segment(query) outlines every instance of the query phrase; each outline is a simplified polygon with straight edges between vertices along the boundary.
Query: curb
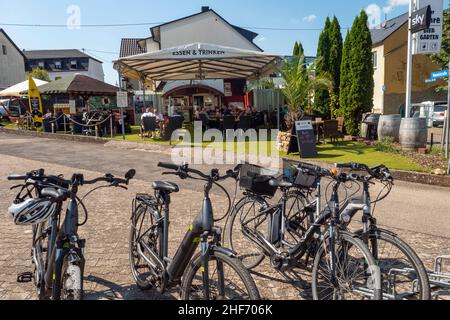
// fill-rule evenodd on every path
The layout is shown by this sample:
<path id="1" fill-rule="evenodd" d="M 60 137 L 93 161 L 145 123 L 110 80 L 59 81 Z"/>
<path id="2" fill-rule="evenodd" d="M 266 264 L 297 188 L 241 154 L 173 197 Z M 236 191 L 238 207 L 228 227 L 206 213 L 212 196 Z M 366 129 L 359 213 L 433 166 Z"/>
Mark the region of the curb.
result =
<path id="1" fill-rule="evenodd" d="M 58 134 L 39 132 L 23 130 L 0 128 L 0 133 L 12 134 L 14 135 L 34 137 L 61 140 L 78 142 L 82 142 L 100 144 L 104 144 L 112 140 L 111 139 L 91 137 L 66 134 Z"/>
<path id="2" fill-rule="evenodd" d="M 64 140 L 66 141 L 81 142 L 97 144 L 101 144 L 108 147 L 127 150 L 139 150 L 151 152 L 162 152 L 166 153 L 174 147 L 158 145 L 141 142 L 122 141 L 113 139 L 71 135 L 56 134 L 39 132 L 10 129 L 0 128 L 0 132 L 3 133 L 25 136 Z M 392 175 L 396 180 L 426 185 L 436 186 L 450 188 L 450 176 L 440 176 L 424 173 L 395 170 L 391 170 Z M 302 161 L 327 168 L 332 168 L 333 164 L 322 162 L 300 160 Z M 295 160 L 295 159 L 286 158 L 286 160 Z"/>

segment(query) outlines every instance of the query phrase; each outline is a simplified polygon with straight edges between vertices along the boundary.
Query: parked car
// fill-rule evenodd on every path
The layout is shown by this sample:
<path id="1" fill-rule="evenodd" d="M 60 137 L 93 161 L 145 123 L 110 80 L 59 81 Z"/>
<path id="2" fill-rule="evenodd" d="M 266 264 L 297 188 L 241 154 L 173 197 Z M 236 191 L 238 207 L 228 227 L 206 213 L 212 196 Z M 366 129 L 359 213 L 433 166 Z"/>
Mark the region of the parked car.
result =
<path id="1" fill-rule="evenodd" d="M 421 117 L 422 118 L 426 118 L 428 127 L 436 127 L 444 125 L 445 116 L 445 112 L 448 108 L 447 103 L 445 102 L 434 102 L 428 101 L 430 102 L 424 102 L 417 104 L 413 104 L 411 111 L 411 116 L 417 118 Z"/>
<path id="2" fill-rule="evenodd" d="M 13 117 L 17 117 L 26 113 L 28 103 L 26 99 L 20 99 L 16 98 L 16 99 L 9 100 L 11 99 L 4 99 L 0 100 L 0 117 L 3 118 Z"/>
<path id="3" fill-rule="evenodd" d="M 433 125 L 434 127 L 443 126 L 444 124 L 446 112 L 448 110 L 448 106 L 447 104 L 444 104 L 440 105 L 436 105 L 434 106 L 433 117 Z"/>

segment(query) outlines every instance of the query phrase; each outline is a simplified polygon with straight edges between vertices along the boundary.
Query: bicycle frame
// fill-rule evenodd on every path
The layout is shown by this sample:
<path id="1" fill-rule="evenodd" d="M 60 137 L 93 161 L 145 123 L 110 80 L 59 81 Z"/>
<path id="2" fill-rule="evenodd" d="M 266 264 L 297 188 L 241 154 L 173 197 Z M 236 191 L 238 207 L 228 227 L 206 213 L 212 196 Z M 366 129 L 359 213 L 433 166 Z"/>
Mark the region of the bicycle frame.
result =
<path id="1" fill-rule="evenodd" d="M 163 192 L 159 192 L 163 205 L 163 216 L 160 215 L 159 210 L 154 210 L 155 225 L 152 227 L 157 227 L 159 232 L 162 236 L 160 243 L 159 254 L 155 252 L 141 239 L 148 231 L 143 233 L 138 242 L 140 244 L 137 248 L 139 255 L 154 268 L 158 266 L 164 273 L 165 277 L 163 286 L 173 287 L 179 285 L 182 277 L 189 263 L 193 258 L 198 247 L 201 246 L 201 253 L 204 261 L 203 266 L 205 269 L 203 273 L 203 279 L 205 286 L 205 297 L 209 297 L 209 290 L 208 267 L 209 255 L 212 249 L 216 249 L 228 255 L 233 254 L 220 246 L 221 240 L 221 232 L 219 228 L 214 227 L 214 216 L 212 204 L 209 194 L 211 190 L 213 182 L 209 181 L 205 186 L 204 191 L 204 198 L 201 211 L 190 226 L 173 259 L 168 257 L 169 238 L 170 204 L 170 195 Z M 151 255 L 151 260 L 144 255 L 141 246 L 145 251 Z M 208 245 L 208 238 L 213 235 L 213 241 Z"/>

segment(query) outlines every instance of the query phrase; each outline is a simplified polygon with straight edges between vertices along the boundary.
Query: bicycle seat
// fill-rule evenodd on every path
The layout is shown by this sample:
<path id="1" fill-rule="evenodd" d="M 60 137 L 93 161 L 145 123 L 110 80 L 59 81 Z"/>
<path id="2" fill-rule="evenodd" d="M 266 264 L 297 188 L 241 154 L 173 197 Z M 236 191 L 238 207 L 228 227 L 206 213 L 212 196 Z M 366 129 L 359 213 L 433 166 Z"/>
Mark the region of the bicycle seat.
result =
<path id="1" fill-rule="evenodd" d="M 179 192 L 179 187 L 175 183 L 169 182 L 157 181 L 153 183 L 152 188 L 157 191 L 164 192 L 169 194 L 171 193 L 175 193 Z"/>
<path id="2" fill-rule="evenodd" d="M 269 181 L 269 185 L 273 187 L 280 188 L 292 188 L 293 186 L 293 184 L 289 182 L 282 180 L 272 179 Z"/>

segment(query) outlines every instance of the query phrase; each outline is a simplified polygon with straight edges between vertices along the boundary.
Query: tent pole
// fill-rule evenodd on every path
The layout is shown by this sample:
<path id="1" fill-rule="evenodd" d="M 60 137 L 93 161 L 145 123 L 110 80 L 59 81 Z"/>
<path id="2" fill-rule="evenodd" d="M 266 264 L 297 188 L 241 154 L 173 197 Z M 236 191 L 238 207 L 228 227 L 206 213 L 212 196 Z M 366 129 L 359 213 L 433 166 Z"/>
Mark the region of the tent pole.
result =
<path id="1" fill-rule="evenodd" d="M 124 116 L 122 108 L 118 108 L 120 109 L 121 120 L 122 124 L 122 136 L 123 140 L 126 140 L 125 135 L 125 131 Z M 119 90 L 121 93 L 122 91 L 121 74 L 121 69 L 119 64 L 118 68 Z"/>

